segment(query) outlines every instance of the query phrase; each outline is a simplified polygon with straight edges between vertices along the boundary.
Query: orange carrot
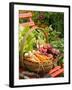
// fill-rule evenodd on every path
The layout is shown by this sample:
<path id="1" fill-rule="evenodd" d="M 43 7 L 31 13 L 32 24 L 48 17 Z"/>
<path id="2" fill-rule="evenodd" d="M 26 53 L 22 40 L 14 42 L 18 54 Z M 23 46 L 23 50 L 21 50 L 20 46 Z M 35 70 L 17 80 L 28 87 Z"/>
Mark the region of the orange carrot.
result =
<path id="1" fill-rule="evenodd" d="M 62 69 L 60 69 L 50 75 L 53 77 L 55 77 L 63 73 L 64 71 L 63 67 Z"/>
<path id="2" fill-rule="evenodd" d="M 47 58 L 45 55 L 41 55 L 37 53 L 35 53 L 35 56 L 39 58 L 41 61 L 48 60 L 48 56 Z"/>
<path id="3" fill-rule="evenodd" d="M 45 60 L 38 54 L 35 54 L 36 58 L 37 56 L 40 61 L 41 61 Z"/>
<path id="4" fill-rule="evenodd" d="M 34 55 L 32 56 L 34 57 L 36 61 L 40 62 L 39 58 Z"/>
<path id="5" fill-rule="evenodd" d="M 50 70 L 48 74 L 52 74 L 53 73 L 61 68 L 61 66 L 56 66 L 56 67 Z"/>
<path id="6" fill-rule="evenodd" d="M 40 55 L 46 59 L 49 59 L 49 57 L 45 55 Z"/>

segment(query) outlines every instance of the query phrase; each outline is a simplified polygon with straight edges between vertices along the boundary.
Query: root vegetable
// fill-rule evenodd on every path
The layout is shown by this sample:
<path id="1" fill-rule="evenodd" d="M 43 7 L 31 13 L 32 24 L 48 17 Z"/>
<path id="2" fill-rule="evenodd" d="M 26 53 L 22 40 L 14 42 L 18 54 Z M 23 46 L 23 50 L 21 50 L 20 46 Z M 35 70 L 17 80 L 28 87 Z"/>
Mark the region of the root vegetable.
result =
<path id="1" fill-rule="evenodd" d="M 64 73 L 64 68 L 63 68 L 61 69 L 60 69 L 50 75 L 53 77 L 56 77 L 61 74 Z"/>
<path id="2" fill-rule="evenodd" d="M 61 68 L 61 66 L 56 66 L 56 67 L 49 71 L 48 75 L 49 73 L 49 75 L 53 73 Z"/>
<path id="3" fill-rule="evenodd" d="M 35 56 L 39 58 L 40 61 L 48 60 L 50 58 L 46 57 L 48 56 L 42 55 L 35 53 Z"/>

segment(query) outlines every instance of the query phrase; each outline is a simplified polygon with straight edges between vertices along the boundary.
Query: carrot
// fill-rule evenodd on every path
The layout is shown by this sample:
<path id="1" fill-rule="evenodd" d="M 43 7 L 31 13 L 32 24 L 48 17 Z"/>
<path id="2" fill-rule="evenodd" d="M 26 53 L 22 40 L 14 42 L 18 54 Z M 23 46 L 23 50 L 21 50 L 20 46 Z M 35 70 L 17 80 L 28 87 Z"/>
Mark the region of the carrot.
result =
<path id="1" fill-rule="evenodd" d="M 51 70 L 50 70 L 48 74 L 52 74 L 53 73 L 61 68 L 61 66 L 56 66 L 56 67 Z"/>
<path id="2" fill-rule="evenodd" d="M 34 55 L 32 56 L 34 57 L 36 61 L 40 62 L 39 58 Z"/>
<path id="3" fill-rule="evenodd" d="M 41 61 L 49 59 L 46 57 L 46 56 L 38 54 L 39 53 L 35 53 L 35 56 L 39 58 Z"/>
<path id="4" fill-rule="evenodd" d="M 45 60 L 38 54 L 35 54 L 36 57 L 41 61 Z"/>
<path id="5" fill-rule="evenodd" d="M 40 55 L 46 59 L 48 59 L 50 58 L 45 55 Z"/>
<path id="6" fill-rule="evenodd" d="M 64 68 L 63 68 L 61 69 L 60 69 L 50 75 L 53 77 L 55 77 L 59 75 L 64 72 Z"/>

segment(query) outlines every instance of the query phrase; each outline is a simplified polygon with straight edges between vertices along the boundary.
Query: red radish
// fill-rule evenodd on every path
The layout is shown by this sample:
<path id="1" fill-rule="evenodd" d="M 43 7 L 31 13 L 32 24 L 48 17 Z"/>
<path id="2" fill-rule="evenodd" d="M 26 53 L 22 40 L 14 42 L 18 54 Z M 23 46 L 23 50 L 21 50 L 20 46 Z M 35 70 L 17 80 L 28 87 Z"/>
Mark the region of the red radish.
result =
<path id="1" fill-rule="evenodd" d="M 53 73 L 61 68 L 61 66 L 56 66 L 56 67 L 51 70 L 50 70 L 48 74 L 52 74 Z"/>
<path id="2" fill-rule="evenodd" d="M 42 47 L 40 47 L 39 50 L 41 52 L 45 52 L 43 53 L 47 52 L 47 49 L 46 49 Z"/>
<path id="3" fill-rule="evenodd" d="M 60 69 L 50 75 L 53 77 L 55 77 L 63 73 L 64 73 L 64 68 L 63 68 L 61 69 Z"/>
<path id="4" fill-rule="evenodd" d="M 43 48 L 42 51 L 44 52 L 48 52 L 46 51 L 48 50 Z"/>

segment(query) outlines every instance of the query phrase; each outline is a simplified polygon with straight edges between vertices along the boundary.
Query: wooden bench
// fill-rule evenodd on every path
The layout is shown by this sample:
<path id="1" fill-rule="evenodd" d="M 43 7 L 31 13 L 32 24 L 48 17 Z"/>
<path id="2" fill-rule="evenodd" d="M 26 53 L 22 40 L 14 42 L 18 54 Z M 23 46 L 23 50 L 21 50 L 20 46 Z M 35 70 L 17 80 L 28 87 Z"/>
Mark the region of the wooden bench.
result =
<path id="1" fill-rule="evenodd" d="M 27 26 L 31 26 L 31 27 L 35 26 L 35 24 L 33 20 L 32 19 L 32 13 L 30 12 L 26 13 L 19 14 L 19 18 L 21 19 L 25 19 L 23 18 L 27 19 L 25 18 L 29 19 L 29 22 L 19 24 L 24 27 Z"/>

